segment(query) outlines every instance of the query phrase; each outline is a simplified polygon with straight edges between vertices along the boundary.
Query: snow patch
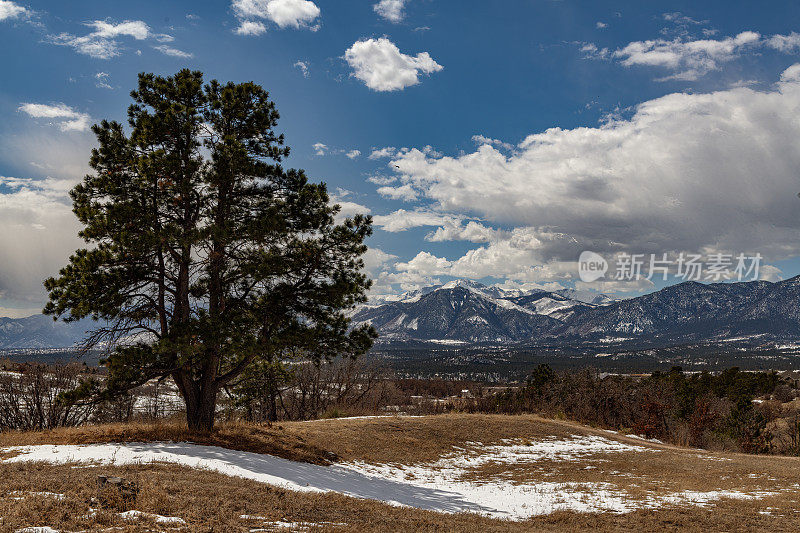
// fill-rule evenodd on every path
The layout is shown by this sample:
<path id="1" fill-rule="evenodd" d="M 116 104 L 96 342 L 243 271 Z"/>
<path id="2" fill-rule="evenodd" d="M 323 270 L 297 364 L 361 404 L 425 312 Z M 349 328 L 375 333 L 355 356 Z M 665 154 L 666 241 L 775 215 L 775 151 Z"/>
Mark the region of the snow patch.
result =
<path id="1" fill-rule="evenodd" d="M 560 510 L 583 512 L 628 512 L 642 508 L 654 508 L 664 505 L 686 504 L 703 506 L 720 498 L 757 499 L 773 493 L 763 492 L 717 491 L 702 492 L 687 491 L 664 495 L 651 494 L 641 499 L 631 498 L 622 487 L 605 482 L 521 482 L 498 476 L 475 480 L 475 469 L 490 464 L 521 465 L 549 461 L 558 462 L 605 462 L 604 456 L 621 453 L 650 454 L 662 451 L 642 445 L 621 442 L 595 435 L 574 435 L 566 438 L 548 437 L 532 441 L 522 439 L 506 440 L 492 445 L 470 442 L 433 462 L 414 464 L 373 464 L 353 462 L 323 466 L 296 462 L 272 456 L 187 443 L 153 443 L 16 446 L 2 449 L 19 454 L 0 461 L 6 463 L 38 461 L 59 464 L 72 463 L 125 465 L 157 462 L 172 463 L 252 480 L 299 492 L 336 492 L 355 497 L 379 500 L 389 504 L 448 513 L 472 512 L 491 517 L 519 520 Z M 180 518 L 149 515 L 161 523 L 179 523 Z M 261 527 L 278 527 L 275 521 Z M 141 516 L 141 512 L 133 511 L 131 517 Z"/>
<path id="2" fill-rule="evenodd" d="M 426 339 L 426 342 L 430 342 L 439 344 L 452 345 L 459 345 L 466 344 L 468 342 L 454 339 Z"/>
<path id="3" fill-rule="evenodd" d="M 16 500 L 24 500 L 28 496 L 32 496 L 47 497 L 52 498 L 58 500 L 63 500 L 65 496 L 64 494 L 49 492 L 38 492 L 16 491 L 12 491 L 10 494 L 11 499 Z"/>
<path id="4" fill-rule="evenodd" d="M 117 515 L 126 520 L 133 520 L 141 518 L 148 518 L 153 520 L 157 523 L 164 524 L 187 524 L 182 518 L 178 517 L 165 516 L 133 510 L 122 512 Z"/>

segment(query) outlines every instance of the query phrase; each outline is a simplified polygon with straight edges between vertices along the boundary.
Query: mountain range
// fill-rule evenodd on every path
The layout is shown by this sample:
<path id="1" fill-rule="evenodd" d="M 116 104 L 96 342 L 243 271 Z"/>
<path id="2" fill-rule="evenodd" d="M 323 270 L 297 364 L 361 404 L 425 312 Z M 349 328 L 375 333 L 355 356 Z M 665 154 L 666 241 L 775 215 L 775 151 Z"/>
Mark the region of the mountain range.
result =
<path id="1" fill-rule="evenodd" d="M 54 321 L 52 317 L 39 314 L 23 318 L 16 318 L 0 317 L 0 348 L 5 350 L 28 349 L 70 348 L 85 338 L 86 332 L 93 327 L 93 323 L 89 320 L 68 323 Z"/>
<path id="2" fill-rule="evenodd" d="M 398 295 L 377 298 L 359 308 L 352 316 L 354 324 L 370 323 L 379 330 L 378 345 L 382 347 L 495 345 L 508 346 L 587 346 L 635 349 L 685 343 L 718 343 L 730 346 L 740 343 L 783 344 L 800 343 L 800 280 L 799 276 L 779 282 L 758 281 L 737 283 L 713 283 L 683 282 L 640 297 L 620 300 L 596 292 L 567 289 L 557 291 L 504 289 L 464 280 L 424 288 Z M 87 320 L 65 325 L 41 314 L 19 319 L 0 318 L 0 350 L 68 348 L 81 341 L 94 324 Z"/>
<path id="3" fill-rule="evenodd" d="M 680 283 L 643 296 L 621 300 L 593 292 L 568 289 L 553 292 L 541 290 L 509 291 L 463 280 L 419 290 L 364 306 L 353 315 L 354 323 L 371 323 L 380 333 L 379 344 L 396 345 L 412 342 L 445 345 L 483 344 L 550 345 L 648 345 L 687 342 L 730 342 L 744 340 L 800 340 L 800 277 L 778 282 L 762 281 L 706 284 L 697 282 Z"/>

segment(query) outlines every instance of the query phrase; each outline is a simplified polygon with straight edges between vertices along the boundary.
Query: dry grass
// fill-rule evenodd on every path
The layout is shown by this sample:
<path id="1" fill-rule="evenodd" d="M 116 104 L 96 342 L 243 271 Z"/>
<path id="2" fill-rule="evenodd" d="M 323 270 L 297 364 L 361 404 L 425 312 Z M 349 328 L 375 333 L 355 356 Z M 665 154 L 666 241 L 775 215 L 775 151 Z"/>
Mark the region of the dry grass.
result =
<path id="1" fill-rule="evenodd" d="M 124 531 L 153 531 L 226 532 L 247 531 L 275 521 L 320 524 L 310 530 L 367 532 L 406 531 L 439 532 L 598 531 L 797 531 L 800 515 L 794 510 L 777 511 L 771 516 L 759 514 L 764 502 L 722 501 L 712 509 L 676 508 L 654 511 L 639 511 L 623 515 L 560 512 L 522 522 L 500 521 L 467 514 L 451 515 L 388 506 L 377 502 L 356 499 L 334 494 L 294 493 L 253 482 L 175 466 L 153 465 L 118 468 L 71 468 L 67 466 L 43 466 L 1 465 L 0 470 L 0 493 L 8 495 L 11 491 L 36 492 L 45 490 L 66 495 L 60 501 L 48 496 L 28 496 L 23 501 L 0 497 L 0 514 L 4 517 L 0 531 L 11 532 L 23 527 L 48 525 L 63 531 L 99 531 L 114 527 Z M 88 516 L 96 475 L 101 472 L 114 474 L 138 481 L 142 489 L 136 508 L 142 511 L 168 516 L 179 516 L 188 522 L 185 526 L 164 527 L 146 519 L 128 523 L 112 510 L 99 511 L 92 517 Z M 243 519 L 242 515 L 264 517 L 257 519 Z"/>
<path id="2" fill-rule="evenodd" d="M 118 423 L 55 429 L 46 431 L 32 432 L 11 431 L 0 433 L 0 447 L 45 444 L 73 444 L 151 442 L 159 441 L 188 442 L 205 445 L 218 446 L 230 449 L 273 455 L 292 460 L 324 465 L 336 460 L 336 456 L 323 448 L 307 443 L 301 435 L 285 431 L 281 425 L 272 427 L 241 423 L 222 424 L 212 433 L 199 433 L 189 431 L 184 424 L 176 421 L 166 421 L 149 423 Z"/>
<path id="3" fill-rule="evenodd" d="M 405 463 L 431 461 L 452 450 L 453 446 L 463 446 L 465 442 L 498 443 L 503 440 L 523 437 L 531 440 L 551 436 L 562 438 L 576 434 L 600 434 L 608 436 L 608 432 L 593 429 L 573 423 L 546 419 L 532 415 L 443 414 L 423 417 L 391 417 L 364 419 L 334 419 L 283 423 L 286 431 L 299 436 L 309 443 L 323 446 L 344 460 L 359 460 L 367 462 L 398 462 Z M 625 437 L 621 440 L 642 443 Z"/>
<path id="4" fill-rule="evenodd" d="M 482 479 L 501 478 L 524 484 L 545 481 L 609 482 L 637 499 L 645 492 L 665 494 L 689 490 L 776 490 L 777 494 L 756 500 L 720 500 L 705 508 L 682 505 L 622 514 L 560 512 L 520 522 L 509 522 L 465 514 L 453 515 L 397 507 L 335 494 L 297 493 L 215 473 L 159 464 L 122 467 L 80 467 L 33 464 L 0 464 L 0 533 L 28 526 L 47 525 L 63 531 L 97 531 L 117 526 L 125 531 L 170 530 L 145 519 L 126 523 L 113 509 L 87 516 L 95 490 L 95 479 L 99 473 L 119 475 L 139 483 L 141 490 L 136 510 L 185 519 L 188 525 L 173 527 L 177 531 L 242 531 L 267 527 L 274 521 L 317 524 L 311 531 L 596 531 L 797 531 L 800 527 L 800 460 L 792 458 L 712 453 L 649 443 L 561 421 L 544 420 L 534 416 L 444 415 L 424 418 L 386 418 L 288 423 L 270 428 L 245 425 L 225 425 L 212 435 L 190 435 L 177 424 L 143 425 L 112 425 L 34 433 L 0 433 L 0 445 L 186 440 L 319 463 L 327 462 L 331 452 L 344 460 L 359 460 L 373 463 L 394 462 L 407 464 L 433 461 L 467 442 L 495 443 L 507 439 L 535 440 L 539 438 L 597 434 L 658 451 L 611 454 L 570 463 L 543 462 L 531 466 L 487 464 L 474 474 Z M 33 491 L 64 494 L 64 499 L 32 495 Z M 242 515 L 265 517 L 253 520 L 242 519 Z"/>

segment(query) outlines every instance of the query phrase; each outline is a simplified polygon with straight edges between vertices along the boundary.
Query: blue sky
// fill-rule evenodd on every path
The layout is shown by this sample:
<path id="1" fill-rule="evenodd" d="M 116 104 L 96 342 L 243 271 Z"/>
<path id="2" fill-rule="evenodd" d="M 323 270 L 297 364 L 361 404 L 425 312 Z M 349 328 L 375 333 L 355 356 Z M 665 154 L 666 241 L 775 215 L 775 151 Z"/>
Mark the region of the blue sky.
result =
<path id="1" fill-rule="evenodd" d="M 800 3 L 696 2 L 441 1 L 241 0 L 213 2 L 32 2 L 0 0 L 0 169 L 0 246 L 0 314 L 15 316 L 38 308 L 44 300 L 40 279 L 55 273 L 78 243 L 66 192 L 85 172 L 93 140 L 87 126 L 104 118 L 124 120 L 138 72 L 173 73 L 183 67 L 203 70 L 209 79 L 255 81 L 269 90 L 282 116 L 279 126 L 293 151 L 288 163 L 325 182 L 346 213 L 370 212 L 377 222 L 367 261 L 377 294 L 395 292 L 462 276 L 514 287 L 578 287 L 634 296 L 664 284 L 607 280 L 588 285 L 576 280 L 576 258 L 583 249 L 609 256 L 620 253 L 761 253 L 766 263 L 761 276 L 773 280 L 800 274 L 800 199 L 800 66 Z"/>

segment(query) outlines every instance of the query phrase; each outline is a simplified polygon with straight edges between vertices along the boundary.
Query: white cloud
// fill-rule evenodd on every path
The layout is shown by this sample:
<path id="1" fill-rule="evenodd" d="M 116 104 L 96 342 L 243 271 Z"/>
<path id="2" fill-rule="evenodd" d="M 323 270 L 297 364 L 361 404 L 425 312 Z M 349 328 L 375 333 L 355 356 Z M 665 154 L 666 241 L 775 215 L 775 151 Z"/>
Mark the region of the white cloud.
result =
<path id="1" fill-rule="evenodd" d="M 512 144 L 501 141 L 497 139 L 493 139 L 479 134 L 477 135 L 473 135 L 472 140 L 477 144 L 486 144 L 494 146 L 508 150 L 513 150 L 514 146 Z"/>
<path id="2" fill-rule="evenodd" d="M 601 21 L 597 21 L 599 22 L 596 22 L 596 28 L 599 29 L 604 29 L 608 27 L 608 24 Z"/>
<path id="3" fill-rule="evenodd" d="M 368 158 L 372 160 L 390 157 L 394 156 L 397 151 L 396 147 L 384 147 L 379 149 L 374 149 L 371 153 Z"/>
<path id="4" fill-rule="evenodd" d="M 410 183 L 396 187 L 388 186 L 379 187 L 377 191 L 380 195 L 388 198 L 407 201 L 415 201 L 418 197 L 416 191 Z"/>
<path id="5" fill-rule="evenodd" d="M 662 18 L 667 21 L 675 24 L 684 26 L 695 25 L 700 25 L 708 21 L 699 21 L 692 18 L 684 15 L 680 12 L 670 12 L 662 14 Z"/>
<path id="6" fill-rule="evenodd" d="M 192 58 L 193 54 L 185 52 L 181 50 L 165 45 L 159 45 L 152 47 L 156 50 L 167 56 L 185 59 Z"/>
<path id="7" fill-rule="evenodd" d="M 362 257 L 365 264 L 365 269 L 369 272 L 375 272 L 382 267 L 396 259 L 397 259 L 397 256 L 386 252 L 376 247 L 370 247 Z"/>
<path id="8" fill-rule="evenodd" d="M 399 179 L 395 176 L 386 176 L 376 175 L 368 178 L 367 179 L 368 182 L 378 185 L 387 185 L 395 182 Z"/>
<path id="9" fill-rule="evenodd" d="M 107 21 L 95 21 L 86 25 L 96 29 L 91 35 L 100 38 L 114 38 L 122 36 L 127 36 L 132 37 L 137 40 L 145 40 L 151 35 L 148 25 L 142 21 L 127 21 L 117 24 L 111 23 Z"/>
<path id="10" fill-rule="evenodd" d="M 784 70 L 781 74 L 781 82 L 787 83 L 800 82 L 800 62 L 791 66 Z"/>
<path id="11" fill-rule="evenodd" d="M 78 37 L 72 34 L 64 33 L 50 37 L 53 44 L 72 47 L 77 52 L 98 59 L 108 59 L 120 55 L 118 41 L 96 37 L 91 35 Z"/>
<path id="12" fill-rule="evenodd" d="M 464 217 L 456 214 L 435 212 L 424 208 L 419 208 L 411 211 L 400 209 L 386 215 L 374 215 L 373 220 L 374 225 L 388 232 L 400 232 L 419 227 L 432 226 L 439 226 L 436 230 L 426 235 L 425 239 L 431 242 L 458 241 L 466 241 L 480 243 L 495 241 L 508 236 L 508 232 L 487 227 L 480 222 L 469 221 L 464 225 Z"/>
<path id="13" fill-rule="evenodd" d="M 294 63 L 293 67 L 299 68 L 304 78 L 309 78 L 310 74 L 309 66 L 307 62 L 302 61 L 298 61 Z"/>
<path id="14" fill-rule="evenodd" d="M 768 46 L 784 53 L 795 53 L 800 51 L 800 33 L 792 32 L 788 35 L 774 35 L 765 41 Z"/>
<path id="15" fill-rule="evenodd" d="M 720 64 L 736 58 L 745 48 L 758 46 L 762 37 L 756 32 L 744 31 L 735 36 L 717 40 L 707 39 L 688 41 L 678 38 L 670 41 L 662 39 L 632 42 L 623 48 L 615 51 L 612 55 L 626 66 L 641 65 L 663 67 L 677 72 L 668 78 L 692 80 L 710 71 L 718 69 Z"/>
<path id="16" fill-rule="evenodd" d="M 85 131 L 89 129 L 91 118 L 88 114 L 79 112 L 64 104 L 51 105 L 31 103 L 24 103 L 20 105 L 19 110 L 34 118 L 40 118 L 57 119 L 53 122 L 57 124 L 62 131 Z"/>
<path id="17" fill-rule="evenodd" d="M 422 251 L 409 261 L 395 266 L 400 271 L 422 274 L 423 275 L 449 275 L 453 263 L 445 258 L 437 257 L 428 252 Z"/>
<path id="18" fill-rule="evenodd" d="M 383 273 L 378 281 L 385 286 L 403 282 L 408 287 L 441 275 L 479 279 L 489 276 L 518 283 L 550 283 L 576 279 L 576 257 L 586 248 L 608 255 L 623 251 L 635 253 L 761 253 L 769 262 L 800 255 L 800 221 L 796 217 L 797 170 L 800 160 L 793 139 L 800 138 L 800 123 L 793 119 L 800 113 L 800 63 L 783 70 L 780 81 L 765 91 L 743 86 L 705 94 L 672 94 L 640 104 L 629 119 L 613 118 L 599 127 L 555 128 L 530 135 L 512 150 L 499 150 L 501 142 L 477 135 L 475 152 L 445 157 L 428 148 L 396 151 L 388 167 L 397 175 L 369 178 L 385 196 L 411 201 L 432 199 L 432 206 L 375 216 L 375 226 L 387 231 L 401 231 L 420 226 L 439 226 L 425 237 L 428 241 L 461 240 L 485 244 L 455 257 L 444 257 L 423 249 L 415 258 L 394 264 L 395 273 Z M 650 281 L 620 282 L 606 280 L 579 287 L 609 292 L 630 292 L 653 289 Z M 779 280 L 782 273 L 770 265 L 761 270 L 762 279 Z M 498 229 L 492 223 L 513 227 L 509 231 Z M 400 179 L 402 187 L 384 187 Z"/>
<path id="19" fill-rule="evenodd" d="M 398 23 L 402 21 L 404 17 L 403 7 L 404 9 L 405 0 L 381 0 L 373 6 L 374 11 L 381 17 L 393 23 Z"/>
<path id="20" fill-rule="evenodd" d="M 582 43 L 580 50 L 584 58 L 601 60 L 608 59 L 611 54 L 610 50 L 607 48 L 599 48 L 593 43 Z"/>
<path id="21" fill-rule="evenodd" d="M 38 314 L 42 312 L 42 306 L 31 308 L 18 308 L 0 307 L 0 316 L 4 317 L 15 318 L 23 318 Z"/>
<path id="22" fill-rule="evenodd" d="M 312 145 L 316 156 L 339 155 L 343 155 L 351 159 L 355 159 L 361 155 L 360 151 L 356 149 L 349 150 L 338 148 L 333 148 L 321 142 L 317 142 Z"/>
<path id="23" fill-rule="evenodd" d="M 577 276 L 577 263 L 573 260 L 564 261 L 554 260 L 543 262 L 538 248 L 541 236 L 532 228 L 520 227 L 491 241 L 487 245 L 467 251 L 463 256 L 453 260 L 436 256 L 423 250 L 409 261 L 397 263 L 394 267 L 399 271 L 422 276 L 450 276 L 462 278 L 479 279 L 490 277 L 513 280 L 518 282 L 533 283 L 551 282 L 573 278 Z"/>
<path id="24" fill-rule="evenodd" d="M 266 32 L 267 28 L 262 22 L 246 20 L 242 21 L 235 31 L 238 35 L 255 36 L 261 35 Z"/>
<path id="25" fill-rule="evenodd" d="M 345 199 L 353 194 L 350 191 L 338 188 L 335 192 L 330 193 L 330 203 L 333 204 L 339 205 L 340 209 L 335 218 L 336 223 L 342 223 L 347 217 L 352 217 L 358 214 L 367 214 L 371 213 L 370 208 L 358 203 Z"/>
<path id="26" fill-rule="evenodd" d="M 96 20 L 85 25 L 95 30 L 90 33 L 82 36 L 66 33 L 50 36 L 49 39 L 53 44 L 72 47 L 76 52 L 98 59 L 108 59 L 119 56 L 121 44 L 118 38 L 127 37 L 139 41 L 150 39 L 163 43 L 175 40 L 171 35 L 163 34 L 154 34 L 146 23 L 140 20 L 130 20 L 119 23 L 115 23 L 107 21 Z M 191 57 L 191 55 L 165 45 L 153 47 L 168 55 L 179 57 Z"/>
<path id="27" fill-rule="evenodd" d="M 402 199 L 426 198 L 433 201 L 432 212 L 452 214 L 454 227 L 441 223 L 430 239 L 477 237 L 490 226 L 473 226 L 470 234 L 457 217 L 476 218 L 514 228 L 509 235 L 482 233 L 488 244 L 451 261 L 447 275 L 468 276 L 494 275 L 519 280 L 538 281 L 574 275 L 573 263 L 581 251 L 644 253 L 689 252 L 706 254 L 716 250 L 738 253 L 760 253 L 771 261 L 800 255 L 800 220 L 796 215 L 800 155 L 795 140 L 800 137 L 800 63 L 785 70 L 777 84 L 766 92 L 742 87 L 704 94 L 671 94 L 640 104 L 629 119 L 616 118 L 598 127 L 554 128 L 528 136 L 510 155 L 486 143 L 473 152 L 456 156 L 434 156 L 416 148 L 396 155 L 390 166 L 403 181 L 402 187 L 381 187 L 380 194 Z M 393 220 L 376 217 L 376 225 L 394 229 Z M 423 273 L 444 276 L 443 269 Z"/>
<path id="28" fill-rule="evenodd" d="M 408 291 L 418 289 L 422 287 L 442 284 L 437 277 L 423 275 L 413 272 L 393 272 L 383 271 L 377 278 L 372 288 L 371 293 L 375 294 L 394 293 L 393 285 L 399 285 L 402 291 Z"/>
<path id="29" fill-rule="evenodd" d="M 243 22 L 237 33 L 248 35 L 258 35 L 262 33 L 261 28 L 265 29 L 262 24 L 260 28 L 253 24 L 261 24 L 251 20 L 254 18 L 265 19 L 273 22 L 281 28 L 291 27 L 296 29 L 303 28 L 317 29 L 318 26 L 310 26 L 320 16 L 320 9 L 314 2 L 307 0 L 233 0 L 232 7 L 237 17 Z M 248 33 L 241 31 L 246 23 L 250 29 L 256 29 L 257 33 Z"/>
<path id="30" fill-rule="evenodd" d="M 441 71 L 443 67 L 434 61 L 428 52 L 421 52 L 415 56 L 411 56 L 401 53 L 397 46 L 384 36 L 380 38 L 358 41 L 346 50 L 344 57 L 353 70 L 353 76 L 365 83 L 367 87 L 376 91 L 391 91 L 400 90 L 419 83 L 419 75 Z"/>
<path id="31" fill-rule="evenodd" d="M 759 279 L 761 280 L 773 282 L 780 281 L 784 279 L 782 271 L 778 268 L 772 265 L 761 265 L 759 269 Z"/>
<path id="32" fill-rule="evenodd" d="M 105 72 L 97 72 L 95 75 L 95 86 L 99 88 L 110 89 L 108 90 L 113 90 L 114 88 L 109 82 L 109 74 Z"/>
<path id="33" fill-rule="evenodd" d="M 8 0 L 0 0 L 0 21 L 16 18 L 28 13 L 27 9 L 12 1 Z"/>
<path id="34" fill-rule="evenodd" d="M 77 37 L 67 34 L 60 34 L 54 38 L 54 44 L 65 45 L 73 47 L 77 52 L 91 57 L 97 59 L 109 59 L 120 55 L 118 42 L 112 40 L 100 39 L 91 39 L 84 37 Z"/>
<path id="35" fill-rule="evenodd" d="M 599 48 L 595 43 L 581 43 L 581 51 L 585 57 L 593 59 L 615 59 L 625 66 L 645 66 L 664 69 L 673 73 L 659 80 L 679 79 L 684 80 L 694 80 L 712 71 L 719 70 L 723 64 L 731 61 L 746 53 L 755 53 L 764 48 L 771 48 L 784 53 L 794 53 L 800 50 L 800 34 L 793 32 L 787 35 L 776 34 L 765 39 L 756 31 L 744 31 L 732 37 L 693 39 L 685 32 L 672 39 L 661 38 L 650 40 L 629 42 L 626 46 L 613 51 L 606 48 Z M 685 27 L 702 23 L 675 13 L 665 14 L 665 19 Z M 716 30 L 703 30 L 704 36 L 710 37 L 716 34 Z"/>
<path id="36" fill-rule="evenodd" d="M 467 241 L 477 243 L 486 243 L 500 240 L 507 233 L 502 231 L 487 227 L 479 222 L 474 221 L 470 221 L 465 225 L 449 222 L 445 224 L 426 236 L 426 240 L 433 242 L 456 241 Z"/>
<path id="37" fill-rule="evenodd" d="M 438 226 L 448 224 L 460 224 L 462 217 L 458 217 L 448 214 L 439 213 L 424 209 L 417 209 L 412 211 L 408 211 L 404 209 L 400 209 L 387 215 L 375 215 L 373 218 L 374 225 L 388 232 L 401 232 L 413 228 L 425 226 Z"/>
<path id="38" fill-rule="evenodd" d="M 346 201 L 332 198 L 332 203 L 339 205 L 340 209 L 335 218 L 335 223 L 341 223 L 347 218 L 360 214 L 365 215 L 370 214 L 371 210 L 368 207 L 356 202 Z"/>

